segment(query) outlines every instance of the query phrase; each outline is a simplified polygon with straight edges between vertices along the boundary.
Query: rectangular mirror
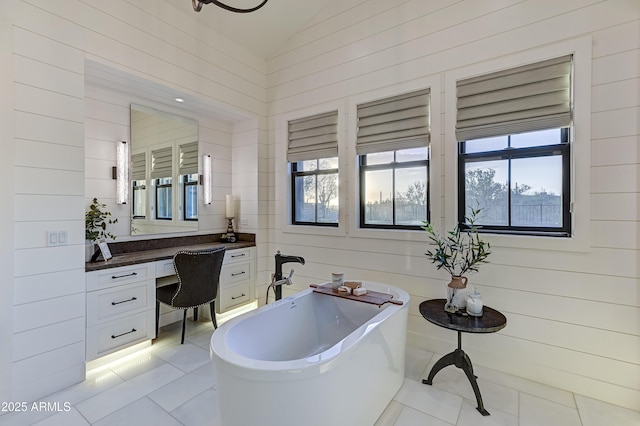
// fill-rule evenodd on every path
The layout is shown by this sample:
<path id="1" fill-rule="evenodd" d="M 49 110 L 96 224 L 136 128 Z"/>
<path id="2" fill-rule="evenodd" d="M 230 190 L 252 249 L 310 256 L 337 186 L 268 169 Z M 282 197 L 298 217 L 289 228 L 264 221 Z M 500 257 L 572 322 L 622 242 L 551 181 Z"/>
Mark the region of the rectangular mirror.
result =
<path id="1" fill-rule="evenodd" d="M 198 123 L 193 120 L 139 105 L 131 104 L 131 235 L 142 235 L 198 231 Z"/>

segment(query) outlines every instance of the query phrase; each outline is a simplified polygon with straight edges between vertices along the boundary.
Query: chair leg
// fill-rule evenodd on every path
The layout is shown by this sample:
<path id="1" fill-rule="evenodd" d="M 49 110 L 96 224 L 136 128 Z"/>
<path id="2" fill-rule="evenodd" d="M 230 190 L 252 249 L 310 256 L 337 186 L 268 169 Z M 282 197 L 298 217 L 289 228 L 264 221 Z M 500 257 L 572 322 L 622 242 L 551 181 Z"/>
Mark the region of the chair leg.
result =
<path id="1" fill-rule="evenodd" d="M 156 301 L 156 305 L 155 320 L 156 318 L 155 325 L 155 336 L 157 339 L 159 329 L 159 325 L 160 307 L 160 302 L 158 301 Z"/>
<path id="2" fill-rule="evenodd" d="M 196 308 L 193 308 L 193 321 L 196 322 L 198 321 L 198 307 L 194 307 Z"/>
<path id="3" fill-rule="evenodd" d="M 183 312 L 184 312 L 183 316 L 182 329 L 181 344 L 184 344 L 185 332 L 186 325 L 187 309 L 184 309 Z"/>
<path id="4" fill-rule="evenodd" d="M 210 310 L 212 321 L 214 328 L 214 330 L 217 329 L 217 324 L 215 310 L 215 301 L 210 303 Z"/>

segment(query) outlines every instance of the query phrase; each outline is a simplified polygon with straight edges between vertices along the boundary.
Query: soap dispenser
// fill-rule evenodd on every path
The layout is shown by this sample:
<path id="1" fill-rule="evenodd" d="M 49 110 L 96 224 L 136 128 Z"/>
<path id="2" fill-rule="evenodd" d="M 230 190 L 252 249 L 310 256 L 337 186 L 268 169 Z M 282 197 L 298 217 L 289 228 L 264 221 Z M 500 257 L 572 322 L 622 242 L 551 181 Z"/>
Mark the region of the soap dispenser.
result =
<path id="1" fill-rule="evenodd" d="M 483 308 L 482 295 L 478 291 L 476 287 L 474 287 L 473 291 L 467 294 L 466 309 L 468 315 L 475 316 L 482 316 L 483 312 Z"/>

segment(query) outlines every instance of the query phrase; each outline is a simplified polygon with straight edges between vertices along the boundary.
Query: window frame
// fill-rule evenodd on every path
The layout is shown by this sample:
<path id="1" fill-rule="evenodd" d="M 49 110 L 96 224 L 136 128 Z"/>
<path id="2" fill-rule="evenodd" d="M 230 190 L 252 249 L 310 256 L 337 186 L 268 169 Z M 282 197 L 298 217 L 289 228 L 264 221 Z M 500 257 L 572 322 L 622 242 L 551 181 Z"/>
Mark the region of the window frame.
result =
<path id="1" fill-rule="evenodd" d="M 154 192 L 155 196 L 154 200 L 155 214 L 155 220 L 168 221 L 173 221 L 173 179 L 170 177 L 166 178 L 158 178 L 154 179 Z M 159 214 L 159 190 L 162 188 L 170 188 L 169 194 L 171 194 L 172 198 L 169 204 L 171 216 L 167 217 L 160 217 Z M 160 179 L 171 179 L 171 183 L 160 183 Z"/>
<path id="2" fill-rule="evenodd" d="M 147 189 L 146 180 L 133 180 L 132 183 L 132 210 L 131 215 L 133 219 L 139 219 L 141 220 L 146 219 L 147 193 Z M 144 201 L 145 209 L 144 215 L 135 215 L 135 209 L 137 197 L 141 195 L 138 193 L 142 193 L 142 197 Z M 146 182 L 143 184 L 137 186 L 137 182 Z"/>
<path id="3" fill-rule="evenodd" d="M 317 176 L 322 175 L 331 175 L 335 174 L 338 180 L 338 189 L 339 185 L 340 176 L 339 172 L 340 168 L 340 161 L 339 157 L 329 157 L 332 158 L 336 158 L 338 162 L 338 167 L 330 169 L 319 169 L 320 162 L 323 158 L 305 161 L 316 161 L 317 166 L 315 170 L 303 171 L 297 170 L 298 166 L 302 161 L 294 162 L 289 163 L 291 177 L 290 182 L 290 193 L 291 201 L 290 205 L 291 225 L 298 226 L 316 226 L 332 228 L 338 228 L 340 224 L 340 205 L 338 207 L 338 222 L 317 222 L 317 210 L 318 206 L 317 197 Z M 316 176 L 316 184 L 315 221 L 300 221 L 296 220 L 296 177 Z M 340 204 L 340 190 L 338 191 L 338 200 Z"/>
<path id="4" fill-rule="evenodd" d="M 196 173 L 195 176 L 195 180 L 189 180 L 190 174 L 184 174 L 180 176 L 180 180 L 182 188 L 182 210 L 181 208 L 182 219 L 185 221 L 190 221 L 197 222 L 199 218 L 198 213 L 198 190 L 197 192 L 198 178 Z M 188 194 L 187 188 L 191 186 L 196 186 L 195 197 L 195 203 L 196 213 L 195 217 L 187 217 L 186 213 L 188 210 L 187 206 L 188 206 L 187 200 L 188 198 L 187 194 Z"/>
<path id="5" fill-rule="evenodd" d="M 458 174 L 457 178 L 458 186 L 457 193 L 458 197 L 457 224 L 462 229 L 470 229 L 466 221 L 466 210 L 465 165 L 471 162 L 494 160 L 507 160 L 509 173 L 507 197 L 507 207 L 509 224 L 512 219 L 511 205 L 512 192 L 510 175 L 511 171 L 511 159 L 534 158 L 560 155 L 562 164 L 562 199 L 561 204 L 562 227 L 547 227 L 503 225 L 482 225 L 477 229 L 481 233 L 489 233 L 511 235 L 560 237 L 570 237 L 572 232 L 571 191 L 571 157 L 570 128 L 560 128 L 560 139 L 558 144 L 541 145 L 515 148 L 510 144 L 512 134 L 507 135 L 507 147 L 497 150 L 468 153 L 464 152 L 467 141 L 458 141 Z"/>
<path id="6" fill-rule="evenodd" d="M 457 223 L 457 153 L 458 147 L 455 133 L 456 119 L 456 84 L 459 80 L 568 54 L 573 54 L 573 83 L 572 102 L 573 108 L 571 134 L 571 187 L 572 235 L 568 238 L 553 238 L 545 236 L 531 236 L 496 234 L 485 234 L 493 247 L 501 247 L 513 249 L 566 251 L 585 253 L 590 251 L 593 238 L 591 220 L 594 213 L 591 189 L 592 97 L 593 39 L 591 35 L 515 52 L 509 52 L 483 61 L 466 64 L 445 73 L 442 92 L 446 98 L 443 103 L 444 111 L 442 154 L 442 174 L 444 181 L 442 191 L 443 214 L 441 218 L 434 216 L 432 220 L 437 228 L 442 231 L 453 228 Z M 432 195 L 432 201 L 437 204 L 439 199 Z M 434 149 L 433 158 L 439 158 Z M 438 161 L 434 161 L 434 166 L 438 165 Z"/>
<path id="7" fill-rule="evenodd" d="M 396 193 L 395 182 L 396 170 L 424 166 L 426 170 L 426 174 L 427 178 L 425 183 L 426 197 L 426 215 L 425 222 L 430 220 L 430 159 L 430 151 L 429 147 L 425 147 L 427 154 L 425 160 L 418 160 L 403 162 L 396 161 L 397 157 L 397 152 L 402 150 L 386 151 L 393 152 L 393 161 L 389 163 L 370 165 L 366 165 L 366 160 L 367 154 L 358 155 L 359 191 L 359 228 L 364 229 L 382 229 L 408 231 L 421 231 L 421 225 L 400 225 L 396 224 Z M 366 192 L 366 185 L 365 176 L 366 172 L 373 170 L 392 170 L 393 181 L 392 218 L 393 224 L 369 224 L 365 222 Z"/>

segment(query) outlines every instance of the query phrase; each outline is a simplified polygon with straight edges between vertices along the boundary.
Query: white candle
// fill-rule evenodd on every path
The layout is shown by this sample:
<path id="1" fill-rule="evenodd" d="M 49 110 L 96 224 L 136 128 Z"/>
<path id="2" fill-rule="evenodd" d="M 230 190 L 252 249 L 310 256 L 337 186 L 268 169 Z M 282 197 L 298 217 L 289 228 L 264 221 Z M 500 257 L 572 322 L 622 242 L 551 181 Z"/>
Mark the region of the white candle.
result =
<path id="1" fill-rule="evenodd" d="M 235 216 L 234 213 L 234 203 L 233 196 L 227 193 L 226 198 L 226 217 L 228 218 L 232 218 Z"/>

